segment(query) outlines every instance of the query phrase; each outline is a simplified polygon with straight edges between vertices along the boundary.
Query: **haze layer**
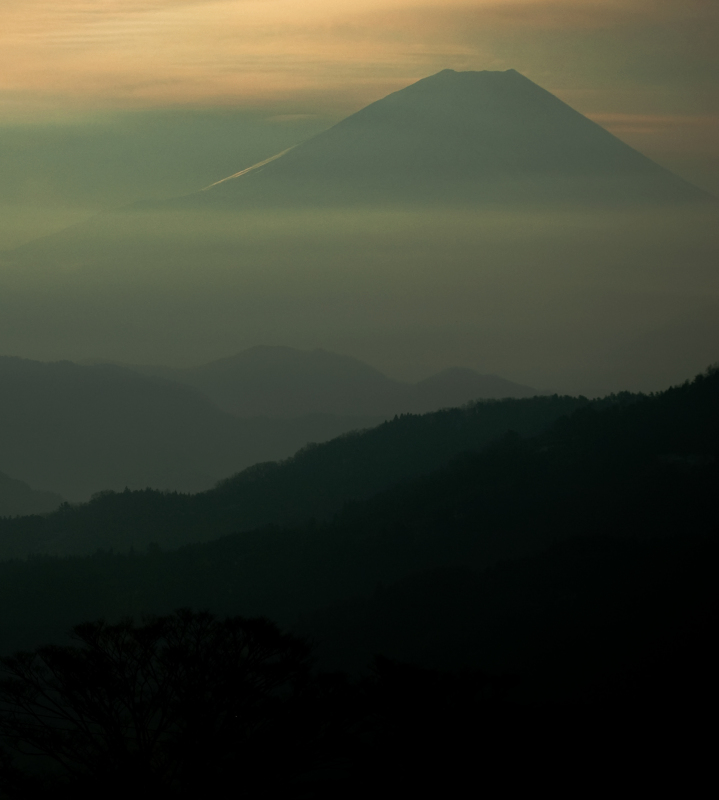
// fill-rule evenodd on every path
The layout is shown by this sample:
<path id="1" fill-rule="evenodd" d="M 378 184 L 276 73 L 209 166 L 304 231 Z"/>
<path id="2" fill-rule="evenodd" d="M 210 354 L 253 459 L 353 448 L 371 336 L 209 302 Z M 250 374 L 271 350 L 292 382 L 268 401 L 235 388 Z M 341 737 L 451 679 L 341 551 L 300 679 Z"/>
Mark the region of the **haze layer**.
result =
<path id="1" fill-rule="evenodd" d="M 445 366 L 464 365 L 542 387 L 594 393 L 624 388 L 653 389 L 688 376 L 717 358 L 716 206 L 711 198 L 648 160 L 517 73 L 456 73 L 447 70 L 384 99 L 269 163 L 176 202 L 140 206 L 102 217 L 9 254 L 4 268 L 0 341 L 5 352 L 38 358 L 108 358 L 136 362 L 187 365 L 227 355 L 257 343 L 321 347 L 358 356 L 396 376 L 417 379 Z"/>

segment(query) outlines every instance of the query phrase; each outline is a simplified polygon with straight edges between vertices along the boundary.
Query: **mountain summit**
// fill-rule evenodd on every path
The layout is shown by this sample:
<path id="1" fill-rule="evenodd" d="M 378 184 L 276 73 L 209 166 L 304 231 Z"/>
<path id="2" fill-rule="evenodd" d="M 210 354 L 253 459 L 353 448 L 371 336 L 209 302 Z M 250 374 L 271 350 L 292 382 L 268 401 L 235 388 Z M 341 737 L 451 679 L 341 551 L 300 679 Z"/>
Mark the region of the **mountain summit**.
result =
<path id="1" fill-rule="evenodd" d="M 707 195 L 648 159 L 516 71 L 457 72 L 447 69 L 379 100 L 296 147 L 184 199 L 191 204 L 238 203 L 247 202 L 276 205 L 397 202 L 484 202 L 593 200 L 601 202 L 634 201 L 674 202 L 707 199 Z"/>

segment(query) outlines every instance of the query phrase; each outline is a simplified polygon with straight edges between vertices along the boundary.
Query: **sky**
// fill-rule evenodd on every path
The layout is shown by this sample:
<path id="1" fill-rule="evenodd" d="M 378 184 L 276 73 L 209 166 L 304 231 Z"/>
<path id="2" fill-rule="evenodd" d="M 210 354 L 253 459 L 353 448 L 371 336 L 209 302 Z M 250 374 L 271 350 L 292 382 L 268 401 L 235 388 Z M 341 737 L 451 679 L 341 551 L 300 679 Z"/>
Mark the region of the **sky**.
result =
<path id="1" fill-rule="evenodd" d="M 713 0 L 446 0 L 355 0 L 351 2 L 323 0 L 3 0 L 0 45 L 4 103 L 19 105 L 63 103 L 80 104 L 252 103 L 299 103 L 305 106 L 329 105 L 345 110 L 378 94 L 448 66 L 457 69 L 517 69 L 540 81 L 550 90 L 592 95 L 596 113 L 699 113 L 718 110 L 711 86 L 717 72 L 716 31 L 719 9 Z"/>

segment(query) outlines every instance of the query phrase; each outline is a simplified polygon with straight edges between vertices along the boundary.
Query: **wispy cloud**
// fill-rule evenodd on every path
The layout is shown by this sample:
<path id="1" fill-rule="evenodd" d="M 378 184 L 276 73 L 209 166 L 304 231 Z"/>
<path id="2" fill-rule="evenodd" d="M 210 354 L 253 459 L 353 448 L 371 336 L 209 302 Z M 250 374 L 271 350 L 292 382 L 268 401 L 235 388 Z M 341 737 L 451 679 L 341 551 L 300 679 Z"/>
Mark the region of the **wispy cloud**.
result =
<path id="1" fill-rule="evenodd" d="M 324 103 L 343 112 L 441 68 L 474 69 L 515 67 L 552 88 L 620 87 L 666 80 L 667 69 L 688 80 L 698 72 L 717 75 L 719 63 L 710 37 L 719 22 L 719 4 L 710 0 L 414 0 L 171 0 L 3 0 L 0 16 L 0 93 L 17 99 L 55 98 L 58 103 L 105 105 L 268 103 L 277 105 L 279 113 L 305 113 Z"/>

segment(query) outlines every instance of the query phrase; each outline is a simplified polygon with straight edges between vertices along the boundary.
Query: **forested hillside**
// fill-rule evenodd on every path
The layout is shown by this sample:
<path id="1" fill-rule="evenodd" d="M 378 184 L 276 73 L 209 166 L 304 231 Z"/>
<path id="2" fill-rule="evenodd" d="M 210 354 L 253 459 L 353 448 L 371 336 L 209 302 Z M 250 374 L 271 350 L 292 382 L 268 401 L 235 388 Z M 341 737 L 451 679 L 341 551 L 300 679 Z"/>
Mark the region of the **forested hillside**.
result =
<path id="1" fill-rule="evenodd" d="M 378 649 L 399 658 L 446 668 L 471 665 L 525 674 L 525 686 L 540 694 L 561 683 L 563 692 L 585 692 L 607 671 L 618 674 L 652 654 L 674 646 L 678 633 L 702 629 L 714 598 L 713 570 L 719 513 L 715 499 L 719 475 L 719 372 L 713 372 L 653 397 L 625 395 L 582 407 L 555 422 L 545 433 L 526 438 L 511 432 L 478 452 L 461 455 L 439 470 L 388 489 L 371 498 L 347 504 L 331 521 L 309 523 L 296 528 L 270 527 L 168 552 L 152 547 L 148 553 L 61 559 L 43 557 L 2 564 L 0 570 L 3 648 L 7 650 L 56 637 L 78 619 L 167 611 L 183 605 L 222 613 L 265 614 L 319 639 L 324 663 L 357 669 Z M 577 685 L 556 678 L 568 670 Z"/>
<path id="2" fill-rule="evenodd" d="M 308 446 L 286 461 L 258 464 L 226 480 L 210 491 L 191 495 L 150 491 L 101 492 L 86 504 L 64 506 L 49 516 L 0 521 L 0 558 L 17 557 L 40 552 L 63 554 L 92 553 L 99 548 L 125 551 L 155 543 L 166 549 L 268 524 L 297 525 L 314 518 L 323 520 L 340 509 L 345 500 L 366 498 L 390 486 L 437 469 L 461 452 L 476 450 L 511 430 L 527 436 L 539 433 L 559 417 L 587 404 L 586 398 L 538 397 L 529 399 L 480 402 L 465 408 L 442 411 L 422 416 L 405 415 L 376 428 L 342 436 L 324 444 Z"/>

